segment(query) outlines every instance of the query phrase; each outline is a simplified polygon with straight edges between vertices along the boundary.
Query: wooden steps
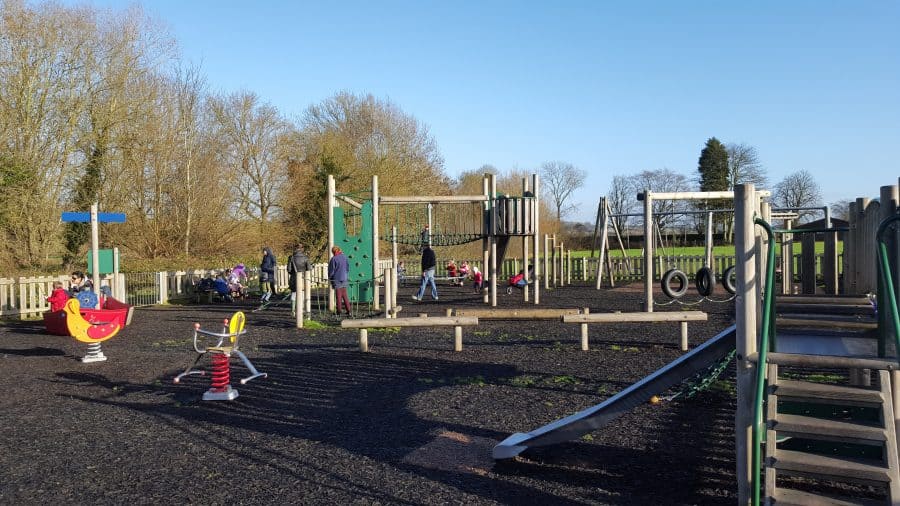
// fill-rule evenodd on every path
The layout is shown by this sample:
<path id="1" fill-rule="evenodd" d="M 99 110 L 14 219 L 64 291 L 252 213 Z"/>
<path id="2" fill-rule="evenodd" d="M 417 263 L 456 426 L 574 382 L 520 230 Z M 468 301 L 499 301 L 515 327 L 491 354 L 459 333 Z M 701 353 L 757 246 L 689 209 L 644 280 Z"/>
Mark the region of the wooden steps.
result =
<path id="1" fill-rule="evenodd" d="M 767 400 L 765 417 L 766 439 L 764 466 L 765 482 L 765 504 L 828 505 L 900 504 L 900 464 L 898 460 L 897 439 L 888 367 L 878 368 L 878 384 L 877 388 L 829 384 L 779 378 L 779 363 L 805 367 L 834 368 L 837 363 L 844 365 L 861 363 L 887 365 L 887 361 L 841 357 L 771 354 L 767 365 Z M 885 491 L 886 499 L 882 501 L 861 500 L 855 497 L 838 497 L 810 491 L 823 482 L 874 485 Z M 878 409 L 877 422 L 871 419 L 853 419 L 858 413 L 840 408 L 838 417 L 826 418 L 831 412 L 821 406 L 852 406 Z M 798 482 L 794 480 L 778 480 L 779 476 L 796 476 L 804 490 L 794 489 Z M 778 411 L 789 404 L 793 408 L 791 413 Z M 882 458 L 865 458 L 876 454 Z M 803 414 L 795 414 L 798 407 Z"/>
<path id="2" fill-rule="evenodd" d="M 800 490 L 780 488 L 776 492 L 771 503 L 780 506 L 803 506 L 818 505 L 841 506 L 884 506 L 885 502 L 881 501 L 855 498 L 851 500 L 832 495 L 815 493 Z"/>
<path id="3" fill-rule="evenodd" d="M 777 384 L 770 387 L 770 391 L 779 399 L 784 401 L 799 402 L 876 408 L 881 406 L 884 400 L 881 391 L 867 388 L 800 381 L 779 379 Z"/>

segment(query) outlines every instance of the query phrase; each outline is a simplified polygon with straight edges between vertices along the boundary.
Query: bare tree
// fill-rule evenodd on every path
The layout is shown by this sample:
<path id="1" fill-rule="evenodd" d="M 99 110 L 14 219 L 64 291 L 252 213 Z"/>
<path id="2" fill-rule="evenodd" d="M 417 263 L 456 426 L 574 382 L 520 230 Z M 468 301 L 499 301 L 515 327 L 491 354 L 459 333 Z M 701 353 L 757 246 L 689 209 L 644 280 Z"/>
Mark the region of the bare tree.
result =
<path id="1" fill-rule="evenodd" d="M 822 197 L 820 188 L 818 184 L 811 173 L 806 170 L 801 170 L 788 175 L 776 185 L 775 194 L 775 201 L 778 206 L 792 208 L 818 206 L 822 205 Z M 799 221 L 802 221 L 813 214 L 811 211 L 799 211 Z"/>
<path id="2" fill-rule="evenodd" d="M 758 188 L 765 188 L 768 184 L 768 178 L 765 169 L 759 159 L 758 151 L 755 147 L 741 143 L 728 143 L 725 148 L 728 155 L 727 163 L 728 169 L 728 190 L 734 189 L 734 185 L 752 183 Z"/>
<path id="3" fill-rule="evenodd" d="M 637 194 L 645 191 L 660 192 L 681 192 L 690 190 L 690 185 L 688 177 L 666 168 L 650 171 L 644 171 L 629 178 L 635 199 Z M 663 216 L 658 213 L 672 213 L 687 209 L 687 201 L 679 200 L 664 200 L 654 199 L 652 204 L 654 217 L 661 231 L 671 224 L 683 222 L 680 216 Z"/>
<path id="4" fill-rule="evenodd" d="M 852 201 L 848 199 L 841 199 L 830 203 L 831 213 L 832 217 L 842 220 L 849 221 L 849 208 Z"/>
<path id="5" fill-rule="evenodd" d="M 752 183 L 757 188 L 766 188 L 768 184 L 768 178 L 765 169 L 759 159 L 756 147 L 741 143 L 728 143 L 725 147 L 728 156 L 727 161 L 728 175 L 728 189 L 732 190 L 735 185 Z M 725 216 L 719 216 L 717 221 L 721 221 L 725 229 L 723 233 L 726 241 L 731 242 L 734 228 L 734 213 L 725 213 Z M 730 207 L 731 203 L 721 202 L 721 205 Z"/>
<path id="6" fill-rule="evenodd" d="M 541 188 L 555 210 L 557 224 L 561 225 L 563 216 L 577 209 L 578 203 L 570 203 L 570 199 L 573 192 L 582 186 L 587 176 L 586 172 L 569 163 L 555 161 L 544 163 L 541 168 Z"/>
<path id="7" fill-rule="evenodd" d="M 607 195 L 607 200 L 612 214 L 628 214 L 635 213 L 638 208 L 638 203 L 634 186 L 628 177 L 619 175 L 614 177 Z M 632 221 L 630 217 L 622 216 L 613 218 L 620 232 L 628 237 L 628 225 Z"/>

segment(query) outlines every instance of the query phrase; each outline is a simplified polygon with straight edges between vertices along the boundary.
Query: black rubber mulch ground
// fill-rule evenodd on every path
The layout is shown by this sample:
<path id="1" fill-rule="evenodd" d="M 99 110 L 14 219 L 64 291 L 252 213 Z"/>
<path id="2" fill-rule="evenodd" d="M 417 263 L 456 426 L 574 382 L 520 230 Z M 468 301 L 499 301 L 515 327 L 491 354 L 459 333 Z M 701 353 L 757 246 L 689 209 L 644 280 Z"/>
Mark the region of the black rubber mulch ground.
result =
<path id="1" fill-rule="evenodd" d="M 295 330 L 285 307 L 248 314 L 248 332 L 241 348 L 268 378 L 237 386 L 241 396 L 233 402 L 200 402 L 199 397 L 208 386 L 209 377 L 191 377 L 176 386 L 171 379 L 192 361 L 191 326 L 196 320 L 212 330 L 237 308 L 251 309 L 240 304 L 139 308 L 133 324 L 103 346 L 108 362 L 81 364 L 84 346 L 71 339 L 46 335 L 41 322 L 4 322 L 0 334 L 0 504 L 153 504 L 174 502 L 276 504 L 732 504 L 735 500 L 732 386 L 728 379 L 698 397 L 642 406 L 603 429 L 572 443 L 532 450 L 513 461 L 494 465 L 490 458 L 491 446 L 514 432 L 524 432 L 600 402 L 679 356 L 677 324 L 591 326 L 592 351 L 579 351 L 579 326 L 550 322 L 490 322 L 464 331 L 465 351 L 452 352 L 452 328 L 369 332 L 372 353 L 359 353 L 356 330 Z M 541 293 L 543 307 L 590 307 L 593 312 L 639 310 L 642 295 L 637 287 L 597 290 L 587 287 L 566 287 Z M 480 306 L 468 289 L 441 287 L 441 302 L 413 303 L 411 286 L 402 290 L 405 317 L 421 312 L 442 316 L 446 307 Z M 712 336 L 733 322 L 733 304 L 704 304 L 698 308 L 710 312 L 709 322 L 690 325 L 692 347 Z M 518 293 L 499 296 L 501 306 L 524 305 Z M 235 377 L 246 371 L 233 359 Z"/>

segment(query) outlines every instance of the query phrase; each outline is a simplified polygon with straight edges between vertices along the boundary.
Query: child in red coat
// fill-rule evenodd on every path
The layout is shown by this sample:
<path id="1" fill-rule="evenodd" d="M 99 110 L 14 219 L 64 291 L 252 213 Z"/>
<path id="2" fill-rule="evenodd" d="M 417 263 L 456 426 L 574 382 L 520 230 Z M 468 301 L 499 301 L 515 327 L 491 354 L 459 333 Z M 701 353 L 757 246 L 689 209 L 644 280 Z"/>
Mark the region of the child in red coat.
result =
<path id="1" fill-rule="evenodd" d="M 50 311 L 56 312 L 62 310 L 64 308 L 69 296 L 63 286 L 62 282 L 56 281 L 53 284 L 53 290 L 50 296 L 46 299 L 50 304 Z"/>

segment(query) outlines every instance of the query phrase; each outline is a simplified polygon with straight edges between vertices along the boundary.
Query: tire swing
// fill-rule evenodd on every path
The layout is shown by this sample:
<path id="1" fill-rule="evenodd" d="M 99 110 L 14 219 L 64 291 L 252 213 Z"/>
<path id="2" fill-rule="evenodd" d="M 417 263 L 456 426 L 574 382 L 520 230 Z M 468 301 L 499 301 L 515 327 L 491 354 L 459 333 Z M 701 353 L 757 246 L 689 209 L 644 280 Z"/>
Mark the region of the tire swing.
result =
<path id="1" fill-rule="evenodd" d="M 734 295 L 736 292 L 736 269 L 734 265 L 732 265 L 725 270 L 722 277 L 721 282 L 724 289 L 730 294 Z"/>
<path id="2" fill-rule="evenodd" d="M 683 296 L 687 291 L 689 284 L 687 275 L 683 272 L 674 268 L 665 272 L 661 280 L 661 287 L 664 294 L 673 299 L 677 299 Z M 673 286 L 673 282 L 677 284 L 677 288 Z"/>
<path id="3" fill-rule="evenodd" d="M 706 297 L 710 296 L 713 292 L 715 285 L 715 276 L 711 269 L 707 267 L 704 267 L 697 271 L 695 279 L 695 284 L 698 292 L 701 296 Z"/>

